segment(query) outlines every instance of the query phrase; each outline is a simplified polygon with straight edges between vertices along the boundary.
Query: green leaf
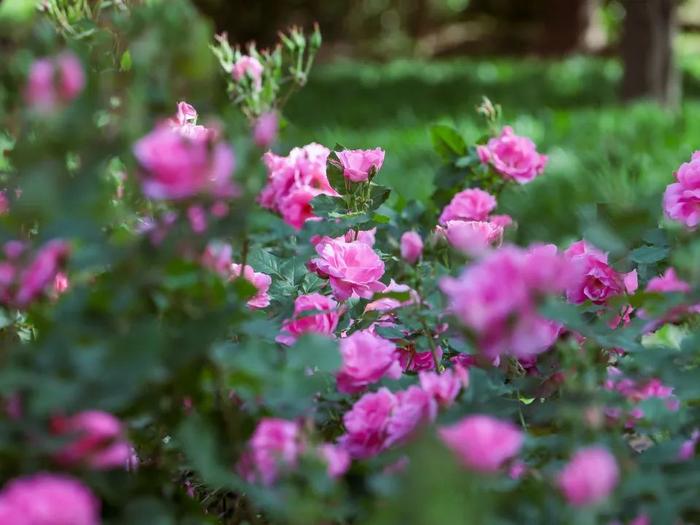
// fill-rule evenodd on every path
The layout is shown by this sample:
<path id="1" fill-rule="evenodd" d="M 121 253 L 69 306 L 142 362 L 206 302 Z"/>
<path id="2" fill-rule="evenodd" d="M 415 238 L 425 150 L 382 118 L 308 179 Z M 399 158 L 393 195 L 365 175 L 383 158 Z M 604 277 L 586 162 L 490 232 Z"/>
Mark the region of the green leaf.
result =
<path id="1" fill-rule="evenodd" d="M 663 260 L 669 255 L 669 248 L 661 246 L 643 246 L 632 251 L 630 255 L 631 260 L 640 264 L 653 264 Z"/>
<path id="2" fill-rule="evenodd" d="M 127 71 L 131 70 L 132 64 L 132 60 L 131 55 L 129 50 L 127 49 L 122 55 L 120 61 L 120 70 L 123 71 Z"/>
<path id="3" fill-rule="evenodd" d="M 343 200 L 336 197 L 332 197 L 327 195 L 322 194 L 313 198 L 311 205 L 314 211 L 314 214 L 320 217 L 328 217 L 332 214 L 339 214 L 344 211 L 341 207 Z"/>
<path id="4" fill-rule="evenodd" d="M 374 211 L 386 201 L 391 193 L 390 189 L 384 186 L 379 185 L 371 184 L 370 190 L 370 194 L 371 202 L 369 207 L 369 211 Z"/>
<path id="5" fill-rule="evenodd" d="M 341 360 L 337 341 L 328 338 L 313 334 L 310 334 L 302 336 L 289 351 L 288 363 L 290 367 L 302 370 L 309 368 L 315 368 L 322 372 L 326 372 L 330 373 L 339 369 L 341 365 Z"/>
<path id="6" fill-rule="evenodd" d="M 339 163 L 329 157 L 326 168 L 327 177 L 330 184 L 338 193 L 342 195 L 347 194 L 348 190 L 348 185 L 343 173 L 343 170 Z"/>
<path id="7" fill-rule="evenodd" d="M 432 126 L 430 132 L 431 140 L 435 151 L 441 157 L 446 160 L 450 160 L 456 157 L 464 156 L 468 150 L 466 144 L 457 130 L 450 126 L 442 124 Z"/>

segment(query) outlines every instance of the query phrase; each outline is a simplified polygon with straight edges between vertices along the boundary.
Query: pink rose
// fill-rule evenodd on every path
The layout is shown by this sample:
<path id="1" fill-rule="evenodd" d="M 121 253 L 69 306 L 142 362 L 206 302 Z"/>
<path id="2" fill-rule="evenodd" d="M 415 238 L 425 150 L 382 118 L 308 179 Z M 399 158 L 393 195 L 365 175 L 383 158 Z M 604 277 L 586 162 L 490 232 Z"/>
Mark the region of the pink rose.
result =
<path id="1" fill-rule="evenodd" d="M 25 98 L 30 106 L 37 111 L 45 113 L 53 111 L 60 105 L 67 104 L 78 96 L 83 90 L 85 83 L 85 75 L 79 59 L 73 53 L 64 53 L 54 58 L 44 58 L 36 60 L 31 66 L 25 91 Z"/>
<path id="2" fill-rule="evenodd" d="M 100 503 L 89 489 L 79 481 L 67 476 L 43 473 L 17 478 L 8 482 L 0 493 L 0 524 L 9 525 L 100 525 Z"/>
<path id="3" fill-rule="evenodd" d="M 400 240 L 400 245 L 401 257 L 410 264 L 415 264 L 421 256 L 423 249 L 423 242 L 419 234 L 414 231 L 410 231 L 403 234 Z"/>
<path id="4" fill-rule="evenodd" d="M 55 418 L 52 426 L 55 434 L 74 438 L 68 444 L 60 449 L 56 455 L 56 460 L 60 463 L 67 466 L 77 465 L 83 463 L 95 469 L 102 470 L 116 468 L 126 468 L 132 455 L 132 447 L 126 439 L 124 430 L 120 421 L 111 414 L 99 411 L 87 411 L 68 418 Z"/>
<path id="5" fill-rule="evenodd" d="M 575 506 L 586 506 L 599 503 L 607 498 L 612 492 L 619 480 L 619 469 L 615 459 L 609 451 L 602 447 L 594 446 L 578 450 L 558 475 L 557 484 L 568 502 Z"/>
<path id="6" fill-rule="evenodd" d="M 386 442 L 388 435 L 388 427 L 392 413 L 397 404 L 397 398 L 387 388 L 380 388 L 377 392 L 364 394 L 353 406 L 351 410 L 345 413 L 343 420 L 346 432 L 339 440 L 339 444 L 348 451 L 353 458 L 362 459 L 374 456 L 386 448 Z"/>
<path id="7" fill-rule="evenodd" d="M 430 394 L 416 386 L 411 386 L 406 390 L 395 393 L 397 402 L 387 426 L 387 435 L 386 446 L 391 446 L 403 442 L 411 436 L 418 428 L 421 424 L 434 421 L 437 414 L 437 404 Z"/>
<path id="8" fill-rule="evenodd" d="M 528 138 L 515 135 L 511 127 L 506 126 L 499 137 L 491 138 L 486 145 L 477 147 L 478 156 L 483 164 L 490 164 L 495 171 L 507 179 L 513 180 L 520 184 L 528 183 L 543 172 L 548 160 L 547 156 L 539 154 L 534 143 Z"/>
<path id="9" fill-rule="evenodd" d="M 310 267 L 321 277 L 328 278 L 334 295 L 337 300 L 343 301 L 353 296 L 369 299 L 377 292 L 381 292 L 386 287 L 378 280 L 384 275 L 384 264 L 372 247 L 360 241 L 345 242 L 333 239 L 320 242 L 316 245 L 316 251 L 319 257 L 310 261 Z"/>
<path id="10" fill-rule="evenodd" d="M 385 313 L 389 313 L 393 310 L 414 304 L 420 301 L 417 292 L 407 285 L 399 284 L 392 279 L 389 285 L 384 288 L 381 292 L 384 293 L 395 292 L 408 294 L 408 299 L 402 300 L 392 297 L 382 297 L 367 304 L 365 308 L 365 312 L 376 311 Z"/>
<path id="11" fill-rule="evenodd" d="M 262 76 L 264 71 L 264 67 L 257 58 L 243 54 L 234 64 L 231 72 L 233 78 L 236 82 L 240 82 L 245 77 L 249 78 L 252 82 L 255 91 L 260 91 L 262 84 Z"/>
<path id="12" fill-rule="evenodd" d="M 676 182 L 667 186 L 663 199 L 663 206 L 665 213 L 669 218 L 682 224 L 688 228 L 693 229 L 700 223 L 700 152 L 694 152 L 690 162 L 683 163 L 675 174 Z"/>
<path id="13" fill-rule="evenodd" d="M 456 194 L 451 201 L 443 210 L 439 220 L 440 224 L 444 225 L 449 221 L 453 220 L 470 221 L 484 221 L 495 208 L 497 204 L 495 197 L 485 191 L 475 188 L 471 188 L 462 191 Z"/>
<path id="14" fill-rule="evenodd" d="M 477 255 L 481 254 L 488 248 L 492 246 L 498 246 L 502 243 L 504 230 L 503 227 L 488 221 L 471 221 L 451 220 L 446 222 L 444 228 L 439 226 L 442 230 L 450 245 L 456 249 L 468 255 Z"/>
<path id="15" fill-rule="evenodd" d="M 686 440 L 682 443 L 677 456 L 679 461 L 689 461 L 695 456 L 695 452 L 697 444 L 700 440 L 700 430 L 695 429 L 691 434 L 690 438 Z"/>
<path id="16" fill-rule="evenodd" d="M 435 359 L 431 350 L 417 352 L 414 344 L 410 344 L 397 350 L 401 365 L 404 370 L 410 372 L 429 371 L 435 369 Z M 442 358 L 443 351 L 441 347 L 437 346 L 436 349 L 437 359 L 439 363 Z"/>
<path id="17" fill-rule="evenodd" d="M 332 478 L 337 478 L 343 476 L 347 471 L 351 464 L 351 459 L 350 455 L 343 447 L 336 445 L 326 443 L 319 446 L 318 451 L 320 456 L 326 463 L 328 476 Z"/>
<path id="18" fill-rule="evenodd" d="M 458 364 L 453 369 L 449 369 L 441 374 L 431 371 L 423 371 L 419 372 L 420 385 L 423 390 L 430 395 L 442 406 L 450 406 L 459 394 L 462 388 L 467 386 L 469 382 L 469 376 L 468 371 Z"/>
<path id="19" fill-rule="evenodd" d="M 270 299 L 268 293 L 269 288 L 271 284 L 271 276 L 260 272 L 255 272 L 251 266 L 247 265 L 243 271 L 243 277 L 248 281 L 256 288 L 257 292 L 252 298 L 247 301 L 247 305 L 253 309 L 259 309 L 267 307 L 270 303 Z M 231 264 L 230 278 L 235 279 L 241 276 L 241 264 Z"/>
<path id="20" fill-rule="evenodd" d="M 337 382 L 338 390 L 344 393 L 356 393 L 362 391 L 370 384 L 377 382 L 384 376 L 396 379 L 401 375 L 402 371 L 395 350 L 395 344 L 374 334 L 369 329 L 356 332 L 340 341 L 340 351 L 342 358 L 342 366 L 337 375 Z"/>
<path id="21" fill-rule="evenodd" d="M 206 247 L 201 259 L 201 263 L 204 267 L 228 278 L 232 263 L 232 248 L 230 244 L 226 243 L 211 241 Z"/>
<path id="22" fill-rule="evenodd" d="M 301 438 L 301 430 L 297 422 L 274 418 L 264 418 L 260 421 L 249 442 L 250 455 L 249 460 L 256 475 L 264 485 L 272 485 L 277 479 L 280 473 L 280 468 L 288 469 L 296 467 L 299 456 L 303 449 L 303 444 Z"/>
<path id="23" fill-rule="evenodd" d="M 253 131 L 253 142 L 259 147 L 264 148 L 268 148 L 276 141 L 279 127 L 279 120 L 277 115 L 273 110 L 262 115 L 256 120 Z"/>
<path id="24" fill-rule="evenodd" d="M 299 336 L 305 333 L 316 333 L 332 337 L 337 327 L 340 315 L 337 309 L 337 302 L 331 298 L 315 293 L 298 296 L 295 301 L 293 317 L 283 322 L 281 333 L 276 338 L 277 342 L 290 346 L 294 344 Z M 311 314 L 303 314 L 306 312 L 318 312 Z"/>
<path id="25" fill-rule="evenodd" d="M 384 160 L 385 152 L 380 148 L 376 148 L 369 150 L 344 150 L 336 154 L 342 166 L 344 177 L 356 183 L 368 181 L 371 174 L 378 172 L 381 168 Z"/>
<path id="26" fill-rule="evenodd" d="M 177 106 L 177 112 L 175 116 L 166 121 L 171 128 L 183 136 L 196 140 L 205 140 L 208 138 L 216 139 L 218 134 L 216 130 L 207 128 L 197 124 L 198 114 L 194 107 L 184 101 L 180 101 Z"/>
<path id="27" fill-rule="evenodd" d="M 516 426 L 509 422 L 499 420 L 486 415 L 471 415 L 452 425 L 440 428 L 439 435 L 443 442 L 456 454 L 458 458 L 467 468 L 482 472 L 496 472 L 502 467 L 504 463 L 518 454 L 524 439 L 524 435 Z"/>
<path id="28" fill-rule="evenodd" d="M 14 301 L 17 306 L 21 307 L 25 307 L 40 295 L 46 291 L 48 286 L 54 282 L 69 253 L 69 245 L 63 240 L 54 239 L 46 243 L 40 248 L 31 264 L 19 274 L 19 283 Z"/>

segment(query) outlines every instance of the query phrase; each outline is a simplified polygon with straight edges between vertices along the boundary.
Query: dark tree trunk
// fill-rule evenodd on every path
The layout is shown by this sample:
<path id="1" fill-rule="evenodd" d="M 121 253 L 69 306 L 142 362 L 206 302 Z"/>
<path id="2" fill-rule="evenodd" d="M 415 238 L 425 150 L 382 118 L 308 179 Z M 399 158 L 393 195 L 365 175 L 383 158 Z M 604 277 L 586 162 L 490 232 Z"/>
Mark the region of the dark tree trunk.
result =
<path id="1" fill-rule="evenodd" d="M 673 48 L 673 40 L 676 28 L 676 0 L 624 0 L 626 14 L 624 20 L 621 47 L 621 54 L 624 65 L 624 74 L 622 84 L 622 99 L 627 100 L 642 98 L 651 98 L 666 106 L 673 107 L 678 104 L 680 97 L 680 77 L 674 61 Z"/>

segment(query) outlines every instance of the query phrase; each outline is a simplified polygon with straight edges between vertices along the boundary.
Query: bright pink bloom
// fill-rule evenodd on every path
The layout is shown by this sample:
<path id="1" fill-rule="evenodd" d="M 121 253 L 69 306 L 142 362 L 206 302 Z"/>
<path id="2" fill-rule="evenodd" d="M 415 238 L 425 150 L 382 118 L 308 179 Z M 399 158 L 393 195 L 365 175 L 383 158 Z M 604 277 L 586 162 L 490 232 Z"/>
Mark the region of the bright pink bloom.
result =
<path id="1" fill-rule="evenodd" d="M 439 434 L 444 443 L 452 450 L 466 467 L 481 472 L 497 472 L 507 460 L 517 455 L 523 443 L 524 435 L 517 427 L 509 422 L 499 420 L 486 415 L 473 415 L 465 418 L 453 425 L 440 428 Z"/>
<path id="2" fill-rule="evenodd" d="M 95 469 L 102 470 L 116 468 L 126 468 L 132 455 L 132 449 L 130 444 L 127 440 L 121 422 L 111 414 L 99 411 L 86 411 L 71 417 L 53 419 L 53 431 L 59 435 L 74 438 L 56 454 L 56 460 L 62 464 L 69 466 L 85 464 Z"/>
<path id="3" fill-rule="evenodd" d="M 287 469 L 295 467 L 299 456 L 303 449 L 300 427 L 297 422 L 274 418 L 262 418 L 259 423 L 249 443 L 250 451 L 250 460 L 255 473 L 266 486 L 274 483 L 280 474 L 280 467 Z"/>
<path id="4" fill-rule="evenodd" d="M 414 231 L 410 231 L 403 234 L 400 241 L 400 245 L 401 257 L 410 264 L 415 264 L 421 256 L 423 249 L 423 242 L 419 234 Z"/>
<path id="5" fill-rule="evenodd" d="M 48 286 L 54 283 L 56 276 L 61 269 L 69 253 L 69 247 L 68 243 L 62 240 L 55 239 L 48 242 L 40 248 L 31 264 L 24 270 L 20 274 L 18 287 L 14 301 L 18 307 L 25 307 L 40 295 L 46 291 Z"/>
<path id="6" fill-rule="evenodd" d="M 345 448 L 353 458 L 360 459 L 372 457 L 386 448 L 386 442 L 388 435 L 388 427 L 392 413 L 397 405 L 397 400 L 395 395 L 385 388 L 380 388 L 377 392 L 364 394 L 343 417 L 346 432 L 339 440 L 339 444 Z"/>
<path id="7" fill-rule="evenodd" d="M 449 221 L 453 220 L 470 221 L 484 221 L 495 208 L 497 204 L 495 197 L 483 190 L 475 188 L 471 188 L 462 191 L 456 194 L 451 201 L 443 210 L 439 219 L 440 224 L 444 225 Z"/>
<path id="8" fill-rule="evenodd" d="M 678 459 L 681 461 L 688 461 L 694 457 L 697 444 L 700 440 L 700 430 L 694 429 L 689 439 L 685 440 L 682 444 L 678 452 Z"/>
<path id="9" fill-rule="evenodd" d="M 236 82 L 240 82 L 244 77 L 248 77 L 252 81 L 254 89 L 258 92 L 261 88 L 262 82 L 262 75 L 264 71 L 264 67 L 257 58 L 243 54 L 234 64 L 232 70 L 232 77 Z"/>
<path id="10" fill-rule="evenodd" d="M 328 278 L 336 300 L 344 301 L 354 295 L 363 298 L 369 299 L 377 292 L 381 292 L 385 287 L 379 280 L 384 273 L 384 264 L 379 256 L 371 247 L 361 241 L 345 242 L 333 239 L 321 241 L 315 246 L 319 257 L 310 261 L 310 267 L 321 277 Z"/>
<path id="11" fill-rule="evenodd" d="M 342 358 L 342 366 L 337 375 L 337 382 L 338 390 L 344 393 L 354 393 L 362 391 L 370 384 L 378 382 L 381 378 L 386 376 L 395 379 L 401 376 L 402 370 L 395 351 L 395 345 L 391 342 L 376 335 L 368 330 L 362 330 L 340 340 L 340 350 Z"/>
<path id="12" fill-rule="evenodd" d="M 444 373 L 440 374 L 430 371 L 423 371 L 419 372 L 420 385 L 423 390 L 430 395 L 442 406 L 450 406 L 454 401 L 463 387 L 466 388 L 469 381 L 468 371 L 458 364 L 452 369 L 448 369 Z"/>
<path id="13" fill-rule="evenodd" d="M 268 293 L 269 288 L 271 284 L 271 276 L 260 272 L 255 272 L 251 266 L 246 265 L 243 271 L 243 277 L 252 284 L 257 290 L 257 294 L 247 301 L 247 305 L 253 309 L 258 309 L 267 307 L 270 303 L 270 299 Z M 231 280 L 241 276 L 241 264 L 231 264 Z"/>
<path id="14" fill-rule="evenodd" d="M 387 427 L 387 435 L 386 446 L 391 446 L 403 442 L 411 436 L 418 428 L 422 424 L 434 421 L 437 414 L 437 403 L 430 394 L 416 386 L 410 386 L 407 390 L 396 393 L 397 404 L 393 411 Z"/>
<path id="15" fill-rule="evenodd" d="M 700 151 L 693 153 L 691 160 L 681 165 L 675 175 L 677 182 L 668 185 L 664 193 L 663 202 L 664 211 L 669 218 L 681 223 L 688 228 L 693 229 L 700 223 Z"/>
<path id="16" fill-rule="evenodd" d="M 318 447 L 318 451 L 321 457 L 327 463 L 327 468 L 328 476 L 332 478 L 337 478 L 343 476 L 347 471 L 351 464 L 351 457 L 347 450 L 340 446 L 326 443 Z"/>
<path id="17" fill-rule="evenodd" d="M 607 254 L 589 245 L 582 240 L 572 244 L 565 252 L 566 256 L 581 269 L 582 276 L 567 288 L 567 301 L 578 304 L 589 300 L 597 304 L 604 304 L 610 297 L 626 293 L 634 293 L 638 287 L 636 269 L 626 274 L 620 274 L 607 264 Z"/>
<path id="18" fill-rule="evenodd" d="M 54 280 L 52 295 L 57 298 L 68 290 L 70 283 L 67 275 L 64 272 L 60 271 L 56 273 Z"/>
<path id="19" fill-rule="evenodd" d="M 431 350 L 418 352 L 413 344 L 410 345 L 397 350 L 400 362 L 403 369 L 409 372 L 430 371 L 435 369 L 435 359 Z M 441 347 L 437 346 L 436 349 L 437 359 L 439 363 L 442 358 L 443 352 Z"/>
<path id="20" fill-rule="evenodd" d="M 36 60 L 31 66 L 25 91 L 25 98 L 30 106 L 34 109 L 41 112 L 51 112 L 62 104 L 66 104 L 76 98 L 84 88 L 85 82 L 85 75 L 79 59 L 71 53 L 65 53 L 54 58 L 44 58 Z"/>
<path id="21" fill-rule="evenodd" d="M 691 289 L 688 283 L 678 278 L 674 268 L 668 267 L 663 275 L 663 276 L 651 278 L 648 283 L 645 291 L 649 292 L 664 293 L 672 293 L 677 292 L 684 293 L 688 293 Z"/>
<path id="22" fill-rule="evenodd" d="M 279 120 L 277 114 L 273 111 L 262 114 L 256 121 L 253 130 L 253 142 L 259 147 L 264 148 L 268 148 L 276 141 L 279 127 Z"/>
<path id="23" fill-rule="evenodd" d="M 276 338 L 277 342 L 287 345 L 293 345 L 299 336 L 305 333 L 316 333 L 332 337 L 337 327 L 340 315 L 337 308 L 337 302 L 331 298 L 317 293 L 298 296 L 294 304 L 294 312 L 292 318 L 284 321 L 281 332 Z M 305 312 L 318 312 L 311 314 L 305 314 Z"/>
<path id="24" fill-rule="evenodd" d="M 473 221 L 451 220 L 446 222 L 444 227 L 439 226 L 452 247 L 469 255 L 477 255 L 481 254 L 488 248 L 492 246 L 499 246 L 503 239 L 503 227 L 489 221 Z"/>
<path id="25" fill-rule="evenodd" d="M 14 479 L 7 483 L 0 494 L 0 523 L 4 525 L 100 525 L 100 503 L 90 489 L 77 480 L 66 476 L 44 473 Z"/>
<path id="26" fill-rule="evenodd" d="M 502 129 L 501 135 L 490 139 L 486 145 L 477 147 L 477 152 L 482 163 L 491 165 L 503 178 L 513 180 L 520 184 L 528 183 L 543 172 L 548 160 L 547 156 L 539 154 L 534 143 L 528 138 L 515 135 L 511 127 L 507 126 Z"/>
<path id="27" fill-rule="evenodd" d="M 215 141 L 218 134 L 216 130 L 207 128 L 197 124 L 198 114 L 195 108 L 186 102 L 182 101 L 177 104 L 177 112 L 175 116 L 166 121 L 171 128 L 183 136 L 195 140 L 200 140 L 204 141 L 210 138 Z"/>
<path id="28" fill-rule="evenodd" d="M 594 446 L 578 450 L 567 465 L 562 469 L 557 478 L 557 484 L 569 503 L 575 506 L 586 506 L 599 503 L 607 498 L 612 492 L 619 480 L 619 468 L 613 455 L 605 448 Z"/>
<path id="29" fill-rule="evenodd" d="M 369 150 L 344 150 L 336 154 L 342 166 L 344 177 L 356 183 L 367 181 L 372 173 L 378 172 L 381 168 L 383 164 L 385 153 L 381 148 L 376 148 Z"/>

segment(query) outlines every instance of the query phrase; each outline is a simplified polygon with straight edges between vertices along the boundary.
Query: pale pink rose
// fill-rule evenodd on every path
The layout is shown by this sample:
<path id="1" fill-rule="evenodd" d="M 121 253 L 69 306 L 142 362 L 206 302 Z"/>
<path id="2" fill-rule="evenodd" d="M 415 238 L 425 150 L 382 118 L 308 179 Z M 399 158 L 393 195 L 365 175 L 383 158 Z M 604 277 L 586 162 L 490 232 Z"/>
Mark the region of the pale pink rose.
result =
<path id="1" fill-rule="evenodd" d="M 353 296 L 369 299 L 376 293 L 384 290 L 385 286 L 378 280 L 384 275 L 384 263 L 376 252 L 369 246 L 361 241 L 345 242 L 337 240 L 321 241 L 316 247 L 316 251 L 319 257 L 310 261 L 310 267 L 321 277 L 328 278 L 334 295 L 337 300 L 343 301 Z"/>
<path id="2" fill-rule="evenodd" d="M 208 194 L 218 197 L 233 197 L 239 192 L 231 179 L 235 166 L 234 153 L 226 143 L 215 141 L 209 133 L 204 137 L 186 135 L 170 125 L 159 125 L 134 145 L 134 154 L 141 167 L 142 188 L 145 195 L 154 199 L 178 200 L 193 197 L 200 194 Z"/>
<path id="3" fill-rule="evenodd" d="M 364 394 L 344 416 L 343 420 L 346 432 L 339 440 L 339 444 L 348 451 L 353 458 L 362 459 L 374 456 L 386 448 L 386 442 L 388 435 L 388 427 L 391 416 L 397 404 L 396 396 L 385 388 L 380 388 L 377 392 Z"/>
<path id="4" fill-rule="evenodd" d="M 343 169 L 343 174 L 345 178 L 357 183 L 367 181 L 371 174 L 376 174 L 381 168 L 383 164 L 385 153 L 381 148 L 377 148 L 369 150 L 345 150 L 336 153 Z"/>
<path id="5" fill-rule="evenodd" d="M 663 199 L 663 206 L 665 213 L 669 218 L 682 224 L 688 228 L 693 229 L 700 223 L 700 152 L 695 152 L 689 162 L 683 163 L 675 174 L 676 182 L 667 186 Z"/>
<path id="6" fill-rule="evenodd" d="M 579 449 L 561 471 L 557 478 L 557 484 L 568 502 L 572 505 L 577 507 L 597 504 L 606 499 L 613 491 L 619 480 L 619 469 L 614 457 L 607 449 L 597 446 Z"/>
<path id="7" fill-rule="evenodd" d="M 318 451 L 320 456 L 326 463 L 328 476 L 332 478 L 337 478 L 343 476 L 347 471 L 351 464 L 351 457 L 347 450 L 340 446 L 326 443 L 319 446 Z"/>
<path id="8" fill-rule="evenodd" d="M 503 214 L 499 215 L 491 215 L 488 220 L 493 224 L 500 227 L 505 228 L 512 226 L 514 223 L 513 219 L 508 215 Z"/>
<path id="9" fill-rule="evenodd" d="M 52 422 L 52 429 L 54 433 L 71 439 L 68 444 L 63 447 L 56 453 L 55 458 L 59 463 L 68 466 L 84 464 L 94 469 L 103 470 L 115 468 L 126 469 L 132 454 L 132 447 L 126 438 L 124 429 L 120 421 L 114 415 L 100 411 L 86 411 L 67 418 L 61 417 L 54 418 Z"/>
<path id="10" fill-rule="evenodd" d="M 357 231 L 353 230 L 349 230 L 342 236 L 337 237 L 336 240 L 343 240 L 346 242 L 350 242 L 355 241 L 362 242 L 366 244 L 371 247 L 373 247 L 375 243 L 376 232 L 377 228 L 375 227 L 369 230 L 361 230 Z"/>
<path id="11" fill-rule="evenodd" d="M 515 135 L 511 127 L 507 126 L 502 129 L 501 135 L 490 139 L 486 145 L 477 147 L 478 156 L 483 164 L 490 164 L 494 170 L 506 179 L 513 180 L 520 184 L 528 183 L 543 172 L 548 160 L 547 156 L 539 154 L 534 143 L 528 138 Z"/>
<path id="12" fill-rule="evenodd" d="M 332 337 L 337 327 L 340 315 L 338 311 L 338 305 L 335 300 L 317 293 L 298 296 L 295 301 L 293 317 L 283 322 L 281 333 L 276 338 L 277 342 L 290 346 L 294 344 L 299 336 L 305 333 L 313 333 L 325 335 Z M 305 312 L 317 312 L 310 314 L 305 314 Z"/>
<path id="13" fill-rule="evenodd" d="M 256 91 L 260 91 L 262 84 L 262 76 L 264 71 L 264 67 L 257 58 L 243 54 L 234 64 L 232 70 L 232 77 L 236 82 L 240 82 L 245 77 L 249 78 L 252 82 L 253 86 Z"/>
<path id="14" fill-rule="evenodd" d="M 243 271 L 243 277 L 252 284 L 256 288 L 257 292 L 252 298 L 247 301 L 247 305 L 253 309 L 260 309 L 269 306 L 270 302 L 268 291 L 271 284 L 271 276 L 260 272 L 255 272 L 251 266 L 246 265 Z M 241 276 L 241 264 L 232 264 L 230 271 L 230 278 L 235 279 Z"/>
<path id="15" fill-rule="evenodd" d="M 445 223 L 444 227 L 437 226 L 442 229 L 450 245 L 456 249 L 468 255 L 477 255 L 481 254 L 490 247 L 500 245 L 503 239 L 503 227 L 488 221 L 473 221 L 451 220 Z"/>
<path id="16" fill-rule="evenodd" d="M 645 291 L 649 292 L 662 293 L 674 293 L 672 292 L 686 293 L 690 292 L 691 286 L 686 282 L 679 279 L 674 269 L 670 267 L 666 269 L 663 276 L 650 278 Z"/>
<path id="17" fill-rule="evenodd" d="M 482 472 L 496 472 L 503 466 L 505 462 L 517 455 L 523 443 L 524 435 L 516 426 L 509 422 L 499 420 L 486 415 L 473 415 L 465 418 L 455 424 L 440 428 L 439 433 L 441 439 L 457 456 L 464 466 L 470 469 Z"/>
<path id="18" fill-rule="evenodd" d="M 581 271 L 581 277 L 569 286 L 566 293 L 568 301 L 577 304 L 582 303 L 588 300 L 597 304 L 603 304 L 611 297 L 625 293 L 634 293 L 637 288 L 637 278 L 636 269 L 626 274 L 620 274 L 607 264 L 607 254 L 589 245 L 582 240 L 572 244 L 564 253 L 573 263 L 578 265 Z"/>
<path id="19" fill-rule="evenodd" d="M 221 275 L 228 277 L 231 269 L 232 261 L 232 248 L 230 244 L 216 241 L 213 241 L 208 243 L 201 258 L 201 263 L 204 267 Z"/>
<path id="20" fill-rule="evenodd" d="M 268 148 L 276 141 L 279 127 L 279 120 L 277 115 L 273 110 L 262 115 L 256 120 L 253 131 L 253 140 L 256 145 L 261 148 Z"/>
<path id="21" fill-rule="evenodd" d="M 85 83 L 85 75 L 79 59 L 71 53 L 64 53 L 54 58 L 44 58 L 36 60 L 31 66 L 25 91 L 25 98 L 30 106 L 37 111 L 46 113 L 55 110 L 58 106 L 66 104 L 76 98 L 83 90 Z"/>
<path id="22" fill-rule="evenodd" d="M 53 298 L 57 298 L 62 295 L 68 290 L 70 284 L 67 274 L 61 271 L 60 271 L 56 273 L 53 284 L 53 289 L 51 294 Z"/>
<path id="23" fill-rule="evenodd" d="M 385 376 L 395 379 L 401 376 L 402 370 L 395 351 L 395 345 L 391 342 L 376 335 L 368 330 L 362 330 L 340 340 L 340 351 L 342 358 L 342 366 L 337 375 L 337 384 L 338 390 L 344 393 L 356 393 L 365 389 L 369 384 L 376 383 Z"/>
<path id="24" fill-rule="evenodd" d="M 33 260 L 27 268 L 20 273 L 18 286 L 14 301 L 18 307 L 25 307 L 40 295 L 46 291 L 48 286 L 53 283 L 57 275 L 64 263 L 69 253 L 69 247 L 68 243 L 62 240 L 54 239 L 43 245 L 39 250 Z"/>
<path id="25" fill-rule="evenodd" d="M 272 485 L 280 475 L 282 469 L 291 469 L 296 467 L 299 455 L 303 450 L 303 444 L 299 424 L 293 421 L 275 418 L 262 418 L 258 424 L 249 443 L 250 454 L 249 459 L 256 478 L 260 480 L 264 485 Z"/>
<path id="26" fill-rule="evenodd" d="M 201 234 L 205 232 L 207 228 L 207 219 L 206 212 L 202 206 L 197 205 L 193 205 L 188 207 L 186 212 L 189 223 L 192 230 L 195 234 Z"/>
<path id="27" fill-rule="evenodd" d="M 421 388 L 430 395 L 442 406 L 450 406 L 459 394 L 462 388 L 466 388 L 469 381 L 468 371 L 458 364 L 453 369 L 449 369 L 441 374 L 431 371 L 423 371 L 419 372 L 419 379 Z"/>
<path id="28" fill-rule="evenodd" d="M 393 411 L 387 427 L 387 435 L 386 446 L 391 446 L 403 442 L 407 439 L 423 424 L 434 421 L 437 414 L 437 403 L 432 396 L 417 386 L 410 386 L 407 390 L 396 393 L 397 404 Z"/>
<path id="29" fill-rule="evenodd" d="M 439 219 L 440 224 L 444 225 L 449 221 L 455 220 L 468 221 L 484 221 L 495 208 L 497 204 L 495 197 L 483 190 L 476 188 L 471 188 L 462 191 L 456 194 L 451 201 L 443 210 Z"/>
<path id="30" fill-rule="evenodd" d="M 67 476 L 45 473 L 39 473 L 9 481 L 0 492 L 0 522 L 4 525 L 100 525 L 100 503 L 90 489 L 77 480 Z"/>
<path id="31" fill-rule="evenodd" d="M 410 231 L 405 233 L 401 236 L 400 245 L 401 257 L 410 264 L 415 264 L 421 256 L 423 249 L 423 242 L 420 235 L 414 231 Z"/>
<path id="32" fill-rule="evenodd" d="M 384 288 L 381 292 L 384 293 L 394 292 L 403 293 L 408 293 L 408 298 L 403 301 L 392 297 L 382 297 L 367 304 L 365 308 L 365 312 L 377 311 L 379 312 L 388 313 L 395 309 L 411 305 L 421 301 L 416 291 L 411 288 L 407 285 L 399 284 L 392 279 L 389 285 Z"/>
<path id="33" fill-rule="evenodd" d="M 175 116 L 166 121 L 171 128 L 183 136 L 195 140 L 206 140 L 209 138 L 216 140 L 218 134 L 216 131 L 197 124 L 198 114 L 195 108 L 186 102 L 182 101 L 177 104 L 177 111 Z"/>

